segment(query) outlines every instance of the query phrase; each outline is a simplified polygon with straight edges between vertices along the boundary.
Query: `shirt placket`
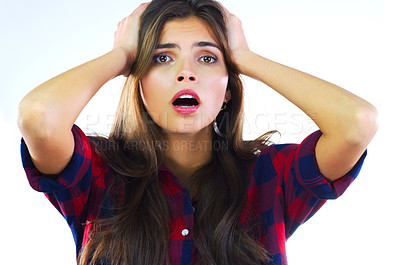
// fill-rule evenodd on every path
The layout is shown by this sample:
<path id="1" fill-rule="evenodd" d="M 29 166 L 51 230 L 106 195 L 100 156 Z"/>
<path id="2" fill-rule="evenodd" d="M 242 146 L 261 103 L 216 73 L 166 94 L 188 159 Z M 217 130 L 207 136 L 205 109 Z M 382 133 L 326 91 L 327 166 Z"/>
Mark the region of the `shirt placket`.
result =
<path id="1" fill-rule="evenodd" d="M 170 213 L 170 230 L 169 253 L 170 262 L 174 265 L 189 265 L 193 262 L 192 257 L 194 246 L 193 232 L 194 224 L 194 208 L 191 201 L 189 192 L 183 186 L 175 175 L 167 169 L 161 172 L 163 181 L 162 181 L 161 185 L 169 207 Z"/>

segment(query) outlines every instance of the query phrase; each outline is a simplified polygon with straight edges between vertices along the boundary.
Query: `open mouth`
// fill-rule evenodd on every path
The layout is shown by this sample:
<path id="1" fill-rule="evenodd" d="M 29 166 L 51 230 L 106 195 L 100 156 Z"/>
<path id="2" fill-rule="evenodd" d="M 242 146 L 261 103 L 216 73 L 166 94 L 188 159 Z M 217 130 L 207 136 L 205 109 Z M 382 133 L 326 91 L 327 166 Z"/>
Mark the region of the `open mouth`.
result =
<path id="1" fill-rule="evenodd" d="M 190 95 L 189 95 L 186 94 L 181 96 L 172 102 L 172 103 L 174 106 L 185 107 L 192 107 L 200 105 L 196 98 Z"/>
<path id="2" fill-rule="evenodd" d="M 177 93 L 175 95 L 171 101 L 172 108 L 178 113 L 181 114 L 191 114 L 195 112 L 199 109 L 201 102 L 199 97 L 195 91 L 191 89 L 184 89 L 182 90 L 181 90 Z"/>

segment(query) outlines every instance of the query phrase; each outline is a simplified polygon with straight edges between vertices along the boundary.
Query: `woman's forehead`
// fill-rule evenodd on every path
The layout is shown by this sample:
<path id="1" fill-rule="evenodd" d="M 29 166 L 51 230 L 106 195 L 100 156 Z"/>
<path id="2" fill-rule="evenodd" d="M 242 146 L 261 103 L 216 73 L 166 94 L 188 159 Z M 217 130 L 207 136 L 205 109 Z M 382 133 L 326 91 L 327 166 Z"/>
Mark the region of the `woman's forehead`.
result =
<path id="1" fill-rule="evenodd" d="M 160 37 L 160 43 L 175 43 L 181 41 L 188 41 L 192 40 L 192 42 L 205 41 L 219 43 L 216 38 L 214 33 L 211 28 L 207 23 L 200 19 L 196 17 L 190 17 L 183 19 L 175 19 L 167 22 L 163 27 Z"/>

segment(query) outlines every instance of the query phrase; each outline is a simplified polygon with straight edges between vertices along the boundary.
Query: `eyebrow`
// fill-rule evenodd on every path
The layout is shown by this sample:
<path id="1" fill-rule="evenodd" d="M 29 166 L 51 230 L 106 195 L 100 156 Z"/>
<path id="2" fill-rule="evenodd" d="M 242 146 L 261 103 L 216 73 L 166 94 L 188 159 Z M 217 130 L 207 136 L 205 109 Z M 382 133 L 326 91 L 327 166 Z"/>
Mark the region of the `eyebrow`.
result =
<path id="1" fill-rule="evenodd" d="M 216 44 L 211 42 L 205 41 L 201 41 L 193 44 L 192 47 L 207 47 L 207 46 L 216 48 L 221 51 L 221 48 Z M 163 44 L 159 44 L 157 47 L 157 49 L 163 49 L 167 48 L 171 49 L 174 48 L 181 49 L 181 48 L 178 44 L 174 43 L 167 43 Z"/>

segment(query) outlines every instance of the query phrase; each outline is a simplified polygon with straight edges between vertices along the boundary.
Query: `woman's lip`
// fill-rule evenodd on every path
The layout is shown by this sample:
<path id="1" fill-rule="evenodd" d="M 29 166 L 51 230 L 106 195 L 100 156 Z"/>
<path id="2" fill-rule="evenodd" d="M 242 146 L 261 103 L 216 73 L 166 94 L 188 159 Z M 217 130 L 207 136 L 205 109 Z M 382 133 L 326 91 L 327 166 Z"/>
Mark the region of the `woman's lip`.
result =
<path id="1" fill-rule="evenodd" d="M 197 111 L 199 107 L 199 105 L 195 106 L 185 106 L 187 107 L 180 106 L 176 106 L 171 104 L 173 109 L 178 113 L 181 114 L 191 114 Z"/>
<path id="2" fill-rule="evenodd" d="M 174 101 L 183 95 L 190 95 L 194 97 L 197 101 L 198 103 L 197 107 L 199 106 L 201 102 L 199 97 L 197 93 L 194 90 L 190 89 L 185 89 L 181 90 L 175 94 L 170 103 L 172 104 Z"/>

